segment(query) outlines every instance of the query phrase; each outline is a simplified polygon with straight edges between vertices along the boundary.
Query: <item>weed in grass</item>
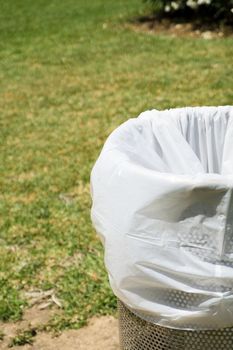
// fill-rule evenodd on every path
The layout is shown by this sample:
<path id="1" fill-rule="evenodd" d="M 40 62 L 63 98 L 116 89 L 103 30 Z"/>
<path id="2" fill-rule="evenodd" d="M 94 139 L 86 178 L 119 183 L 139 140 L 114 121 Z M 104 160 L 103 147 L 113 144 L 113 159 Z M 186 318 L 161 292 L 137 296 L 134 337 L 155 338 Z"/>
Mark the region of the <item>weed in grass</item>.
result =
<path id="1" fill-rule="evenodd" d="M 0 341 L 3 341 L 5 336 L 4 332 L 1 330 L 0 331 Z"/>
<path id="2" fill-rule="evenodd" d="M 33 343 L 34 337 L 35 337 L 37 333 L 35 329 L 33 328 L 30 329 L 19 331 L 17 335 L 13 338 L 12 339 L 9 345 L 9 348 L 16 346 L 22 346 L 28 344 L 32 345 Z"/>

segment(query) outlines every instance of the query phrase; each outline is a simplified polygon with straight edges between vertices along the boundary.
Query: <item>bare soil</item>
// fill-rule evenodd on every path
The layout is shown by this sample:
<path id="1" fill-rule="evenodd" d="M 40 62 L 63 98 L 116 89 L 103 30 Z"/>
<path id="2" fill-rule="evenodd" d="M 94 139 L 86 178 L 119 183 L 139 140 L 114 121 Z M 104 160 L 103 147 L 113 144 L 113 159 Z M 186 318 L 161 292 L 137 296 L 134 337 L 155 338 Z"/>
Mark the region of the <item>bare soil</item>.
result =
<path id="1" fill-rule="evenodd" d="M 103 317 L 95 317 L 91 319 L 88 325 L 78 330 L 68 330 L 63 332 L 58 336 L 55 337 L 53 334 L 45 332 L 39 332 L 33 339 L 33 345 L 28 344 L 21 346 L 14 346 L 13 350 L 101 350 L 105 349 L 112 350 L 119 350 L 118 329 L 118 322 L 113 316 L 105 316 Z M 37 327 L 47 323 L 53 314 L 59 312 L 56 308 L 41 310 L 34 306 L 27 310 L 22 321 L 13 323 L 0 323 L 0 330 L 4 333 L 4 337 L 2 341 L 0 341 L 0 350 L 9 350 L 9 345 L 11 341 L 19 331 L 26 330 L 33 327 Z"/>

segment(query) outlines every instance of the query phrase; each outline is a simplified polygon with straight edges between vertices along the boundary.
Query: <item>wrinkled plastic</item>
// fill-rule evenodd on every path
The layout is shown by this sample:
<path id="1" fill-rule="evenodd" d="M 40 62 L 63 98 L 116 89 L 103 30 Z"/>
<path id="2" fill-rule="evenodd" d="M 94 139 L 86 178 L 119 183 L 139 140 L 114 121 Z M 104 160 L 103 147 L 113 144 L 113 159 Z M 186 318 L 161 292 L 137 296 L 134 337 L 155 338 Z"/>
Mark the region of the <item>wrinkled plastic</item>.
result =
<path id="1" fill-rule="evenodd" d="M 114 131 L 107 140 L 91 174 L 92 200 L 92 221 L 105 247 L 105 262 L 109 275 L 110 284 L 114 292 L 129 308 L 142 317 L 163 326 L 181 329 L 215 329 L 233 326 L 233 198 L 232 194 L 233 182 L 233 107 L 202 107 L 173 109 L 162 111 L 153 110 L 142 113 L 138 118 L 128 120 Z"/>

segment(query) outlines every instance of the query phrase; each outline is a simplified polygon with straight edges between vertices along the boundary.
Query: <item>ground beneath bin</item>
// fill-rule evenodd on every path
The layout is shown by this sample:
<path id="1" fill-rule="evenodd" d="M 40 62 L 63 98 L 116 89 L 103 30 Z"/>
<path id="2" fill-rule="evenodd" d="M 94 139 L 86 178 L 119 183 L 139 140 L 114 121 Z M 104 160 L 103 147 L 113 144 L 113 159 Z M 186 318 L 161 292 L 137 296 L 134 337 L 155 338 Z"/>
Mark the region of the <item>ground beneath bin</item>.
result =
<path id="1" fill-rule="evenodd" d="M 119 350 L 118 329 L 118 322 L 113 316 L 105 316 L 103 317 L 95 317 L 91 319 L 87 326 L 77 330 L 68 330 L 63 332 L 58 336 L 54 337 L 52 333 L 40 332 L 33 337 L 33 343 L 20 346 L 14 346 L 12 350 L 102 350 L 106 349 L 111 350 Z M 30 309 L 26 312 L 22 321 L 14 323 L 0 323 L 1 334 L 4 335 L 2 340 L 0 340 L 0 350 L 9 350 L 9 345 L 18 332 L 25 330 L 31 327 L 36 327 L 47 323 L 52 315 L 57 310 L 40 310 L 34 307 Z"/>

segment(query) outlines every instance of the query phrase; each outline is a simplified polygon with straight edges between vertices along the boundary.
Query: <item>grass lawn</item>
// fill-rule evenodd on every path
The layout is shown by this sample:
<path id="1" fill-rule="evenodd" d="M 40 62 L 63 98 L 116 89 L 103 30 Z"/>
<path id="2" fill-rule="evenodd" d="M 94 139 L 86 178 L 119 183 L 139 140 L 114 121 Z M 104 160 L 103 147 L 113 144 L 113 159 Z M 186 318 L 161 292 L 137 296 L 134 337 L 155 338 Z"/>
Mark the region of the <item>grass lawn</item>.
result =
<path id="1" fill-rule="evenodd" d="M 115 313 L 115 299 L 110 290 L 103 262 L 103 250 L 90 221 L 89 175 L 94 162 L 99 153 L 104 141 L 111 131 L 122 122 L 146 109 L 193 105 L 219 105 L 232 104 L 233 92 L 233 74 L 232 70 L 233 38 L 207 40 L 153 35 L 135 32 L 125 25 L 128 20 L 145 10 L 142 0 L 97 0 L 93 1 L 81 0 L 38 0 L 0 1 L 0 148 L 0 321 L 19 320 L 28 304 L 27 292 L 54 289 L 55 295 L 63 306 L 61 314 L 50 321 L 50 328 L 59 329 L 82 326 L 93 314 Z"/>

